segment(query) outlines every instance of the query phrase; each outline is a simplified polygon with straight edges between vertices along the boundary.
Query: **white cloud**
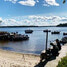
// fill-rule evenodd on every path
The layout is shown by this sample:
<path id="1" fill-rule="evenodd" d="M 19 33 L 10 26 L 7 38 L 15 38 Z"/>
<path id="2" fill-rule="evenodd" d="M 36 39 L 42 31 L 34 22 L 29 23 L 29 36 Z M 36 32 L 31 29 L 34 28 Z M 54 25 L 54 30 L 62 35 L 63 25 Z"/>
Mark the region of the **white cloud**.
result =
<path id="1" fill-rule="evenodd" d="M 21 1 L 17 0 L 5 0 L 3 1 L 8 1 L 13 3 L 15 3 L 13 4 L 18 3 L 22 5 L 29 6 L 35 6 L 36 3 L 39 3 L 39 0 L 19 0 Z M 59 3 L 56 2 L 56 0 L 44 0 L 44 3 L 43 6 L 51 6 L 49 5 L 54 6 L 59 6 Z M 43 0 L 42 0 L 42 1 L 43 1 Z"/>
<path id="2" fill-rule="evenodd" d="M 14 19 L 9 19 L 10 22 L 16 22 L 16 20 Z"/>
<path id="3" fill-rule="evenodd" d="M 9 19 L 1 19 L 2 21 L 0 24 L 0 26 L 32 26 L 30 25 L 39 26 L 43 26 L 56 25 L 62 23 L 67 23 L 67 17 L 53 16 L 40 16 L 32 15 L 30 16 L 23 16 L 25 17 L 21 16 L 17 17 L 13 17 Z"/>
<path id="4" fill-rule="evenodd" d="M 14 19 L 4 19 L 1 24 L 1 26 L 17 26 L 19 23 Z"/>
<path id="5" fill-rule="evenodd" d="M 20 0 L 22 1 L 16 0 L 5 0 L 3 1 L 8 1 L 13 3 L 15 3 L 13 4 L 18 3 L 22 5 L 29 6 L 36 6 L 34 5 L 40 1 L 38 0 Z"/>
<path id="6" fill-rule="evenodd" d="M 49 5 L 44 3 L 43 6 L 45 6 L 49 7 Z"/>
<path id="7" fill-rule="evenodd" d="M 5 0 L 3 1 L 8 1 L 14 3 L 14 4 L 19 0 Z"/>
<path id="8" fill-rule="evenodd" d="M 33 0 L 28 0 L 24 1 L 19 1 L 18 3 L 22 5 L 31 6 L 33 6 L 37 3 Z M 37 1 L 38 3 L 38 0 Z"/>
<path id="9" fill-rule="evenodd" d="M 43 6 L 48 6 L 49 5 L 54 6 L 59 6 L 59 3 L 56 2 L 56 0 L 44 0 L 44 2 Z M 47 4 L 47 5 L 46 5 L 46 4 Z"/>

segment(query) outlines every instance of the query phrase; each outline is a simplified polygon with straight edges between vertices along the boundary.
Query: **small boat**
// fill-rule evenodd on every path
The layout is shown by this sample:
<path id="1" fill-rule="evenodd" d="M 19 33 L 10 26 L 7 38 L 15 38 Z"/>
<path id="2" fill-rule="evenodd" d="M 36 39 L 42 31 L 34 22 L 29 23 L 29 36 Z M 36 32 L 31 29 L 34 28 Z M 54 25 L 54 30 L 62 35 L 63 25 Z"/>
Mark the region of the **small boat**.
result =
<path id="1" fill-rule="evenodd" d="M 63 33 L 63 35 L 67 35 L 67 33 Z"/>
<path id="2" fill-rule="evenodd" d="M 50 30 L 43 30 L 43 32 L 48 32 L 46 31 L 51 32 L 51 30 Z"/>
<path id="3" fill-rule="evenodd" d="M 34 31 L 32 30 L 25 30 L 25 33 L 32 33 Z"/>
<path id="4" fill-rule="evenodd" d="M 51 34 L 60 34 L 60 32 L 58 31 L 53 31 L 55 32 L 51 32 Z"/>

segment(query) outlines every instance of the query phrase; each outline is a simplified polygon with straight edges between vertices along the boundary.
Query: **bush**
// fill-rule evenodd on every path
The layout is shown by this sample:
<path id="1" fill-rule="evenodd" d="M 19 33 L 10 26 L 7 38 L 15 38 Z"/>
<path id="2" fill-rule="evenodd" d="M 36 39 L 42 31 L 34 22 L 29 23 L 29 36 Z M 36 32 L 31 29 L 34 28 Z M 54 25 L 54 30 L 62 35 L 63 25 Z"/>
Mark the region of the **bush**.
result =
<path id="1" fill-rule="evenodd" d="M 58 67 L 67 67 L 67 56 L 65 58 L 64 56 L 61 60 L 61 62 L 60 60 L 57 66 Z"/>

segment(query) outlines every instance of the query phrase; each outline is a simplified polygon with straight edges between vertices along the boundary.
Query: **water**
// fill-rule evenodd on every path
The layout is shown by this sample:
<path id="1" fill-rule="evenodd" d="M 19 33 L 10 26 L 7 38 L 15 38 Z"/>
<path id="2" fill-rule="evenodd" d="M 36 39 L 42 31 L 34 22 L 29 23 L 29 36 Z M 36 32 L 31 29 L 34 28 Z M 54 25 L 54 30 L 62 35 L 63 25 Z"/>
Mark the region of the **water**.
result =
<path id="1" fill-rule="evenodd" d="M 12 42 L 7 41 L 9 42 L 5 41 L 7 42 L 1 41 L 0 42 L 0 49 L 8 50 L 22 53 L 27 53 L 40 54 L 42 50 L 46 49 L 45 48 L 45 44 L 46 40 L 45 42 L 46 37 L 46 33 L 43 32 L 43 30 L 48 29 L 52 31 L 60 31 L 61 32 L 60 35 L 51 35 L 51 33 L 49 33 L 49 34 L 48 38 L 49 36 L 48 41 L 48 47 L 50 47 L 49 43 L 50 45 L 50 41 L 53 41 L 58 38 L 59 39 L 61 39 L 63 36 L 63 32 L 67 32 L 67 27 L 20 27 L 18 28 L 0 28 L 0 31 L 4 31 L 13 32 L 17 32 L 17 30 L 19 34 L 25 34 L 24 30 L 31 29 L 35 31 L 31 34 L 28 34 L 29 38 L 30 39 L 26 41 Z"/>

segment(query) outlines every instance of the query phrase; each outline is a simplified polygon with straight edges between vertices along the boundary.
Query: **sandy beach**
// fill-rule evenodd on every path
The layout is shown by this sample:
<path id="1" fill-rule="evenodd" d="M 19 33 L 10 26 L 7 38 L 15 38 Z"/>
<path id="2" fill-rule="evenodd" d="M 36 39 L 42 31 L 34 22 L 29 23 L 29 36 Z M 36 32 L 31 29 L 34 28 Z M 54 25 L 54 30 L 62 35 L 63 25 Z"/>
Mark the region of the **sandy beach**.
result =
<path id="1" fill-rule="evenodd" d="M 38 63 L 39 63 L 40 58 L 38 57 L 40 56 L 29 54 L 24 54 L 12 52 L 3 50 L 0 50 L 0 67 L 33 67 Z"/>
<path id="2" fill-rule="evenodd" d="M 66 43 L 63 47 L 62 45 L 62 48 L 59 53 L 60 53 L 59 56 L 58 56 L 54 59 L 45 63 L 46 62 L 40 63 L 39 64 L 40 58 L 40 56 L 39 55 L 27 54 L 18 53 L 9 51 L 3 50 L 0 49 L 0 67 L 56 67 L 59 61 L 59 59 L 60 61 L 62 57 L 66 56 L 67 52 L 66 53 L 67 49 L 67 45 Z"/>

